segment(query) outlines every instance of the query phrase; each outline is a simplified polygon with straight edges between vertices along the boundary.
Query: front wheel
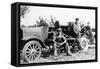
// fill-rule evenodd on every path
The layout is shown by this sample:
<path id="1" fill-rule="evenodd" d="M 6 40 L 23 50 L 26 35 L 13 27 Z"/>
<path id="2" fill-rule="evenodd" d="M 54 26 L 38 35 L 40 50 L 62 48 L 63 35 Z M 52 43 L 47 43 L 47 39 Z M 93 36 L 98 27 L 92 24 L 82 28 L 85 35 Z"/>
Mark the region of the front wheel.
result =
<path id="1" fill-rule="evenodd" d="M 81 37 L 83 38 L 80 38 L 80 44 L 81 48 L 83 51 L 87 51 L 88 49 L 88 42 L 86 38 L 85 37 Z"/>
<path id="2" fill-rule="evenodd" d="M 23 56 L 28 63 L 32 63 L 39 59 L 41 55 L 41 45 L 38 41 L 34 40 L 27 42 L 24 47 L 23 49 L 23 53 L 22 51 Z"/>

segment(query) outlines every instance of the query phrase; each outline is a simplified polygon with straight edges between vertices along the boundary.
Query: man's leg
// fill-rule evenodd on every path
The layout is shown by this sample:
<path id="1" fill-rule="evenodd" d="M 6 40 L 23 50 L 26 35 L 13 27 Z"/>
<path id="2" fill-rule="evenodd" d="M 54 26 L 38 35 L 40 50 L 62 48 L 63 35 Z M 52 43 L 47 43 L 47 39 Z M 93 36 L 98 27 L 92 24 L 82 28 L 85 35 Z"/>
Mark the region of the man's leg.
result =
<path id="1" fill-rule="evenodd" d="M 57 46 L 55 42 L 54 44 L 54 56 L 58 56 L 57 50 Z"/>
<path id="2" fill-rule="evenodd" d="M 69 43 L 65 43 L 66 53 L 66 55 L 71 56 L 71 53 L 70 48 L 68 44 Z"/>

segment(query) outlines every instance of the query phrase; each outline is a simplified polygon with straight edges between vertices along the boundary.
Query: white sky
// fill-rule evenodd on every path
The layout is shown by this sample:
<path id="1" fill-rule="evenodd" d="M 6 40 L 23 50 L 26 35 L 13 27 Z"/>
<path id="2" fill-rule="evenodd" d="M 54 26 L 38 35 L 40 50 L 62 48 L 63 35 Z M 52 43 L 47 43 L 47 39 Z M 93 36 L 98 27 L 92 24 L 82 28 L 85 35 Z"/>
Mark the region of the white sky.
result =
<path id="1" fill-rule="evenodd" d="M 21 18 L 21 25 L 26 25 L 24 26 L 32 25 L 36 24 L 36 20 L 38 20 L 39 16 L 43 17 L 44 18 L 50 19 L 51 17 L 51 15 L 58 18 L 56 19 L 59 20 L 61 25 L 67 25 L 67 22 L 74 22 L 75 20 L 75 18 L 79 18 L 82 23 L 87 24 L 87 22 L 90 22 L 90 26 L 93 28 L 95 28 L 95 10 L 81 9 L 66 8 L 62 8 L 50 7 L 44 7 L 34 6 L 30 6 L 29 10 L 30 12 L 26 14 L 25 18 Z"/>

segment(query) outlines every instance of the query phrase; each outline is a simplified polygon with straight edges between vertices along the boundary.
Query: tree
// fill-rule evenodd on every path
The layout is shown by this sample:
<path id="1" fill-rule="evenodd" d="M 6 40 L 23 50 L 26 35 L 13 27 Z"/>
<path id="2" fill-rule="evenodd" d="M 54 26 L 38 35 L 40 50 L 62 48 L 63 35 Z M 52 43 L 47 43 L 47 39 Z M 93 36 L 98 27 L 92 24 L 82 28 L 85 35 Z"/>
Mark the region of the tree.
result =
<path id="1" fill-rule="evenodd" d="M 21 6 L 20 9 L 20 15 L 23 19 L 25 16 L 25 14 L 29 12 L 29 6 Z"/>
<path id="2" fill-rule="evenodd" d="M 36 21 L 38 27 L 39 26 L 48 26 L 48 22 L 47 24 L 46 19 L 43 19 L 43 17 L 39 17 L 39 21 Z"/>

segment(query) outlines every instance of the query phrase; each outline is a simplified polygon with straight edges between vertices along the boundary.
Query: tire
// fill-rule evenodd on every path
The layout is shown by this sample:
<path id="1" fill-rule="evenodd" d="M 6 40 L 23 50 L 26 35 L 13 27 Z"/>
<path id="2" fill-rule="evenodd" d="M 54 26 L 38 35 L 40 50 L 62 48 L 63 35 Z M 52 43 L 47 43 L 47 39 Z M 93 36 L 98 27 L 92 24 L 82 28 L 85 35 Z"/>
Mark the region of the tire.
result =
<path id="1" fill-rule="evenodd" d="M 81 48 L 83 51 L 87 51 L 88 49 L 88 43 L 87 38 L 83 37 L 81 37 L 80 40 L 80 44 Z"/>
<path id="2" fill-rule="evenodd" d="M 38 41 L 34 40 L 30 40 L 32 41 L 28 41 L 24 46 L 23 51 L 22 49 L 22 54 L 25 60 L 29 63 L 33 63 L 39 59 L 41 55 L 41 45 Z"/>

